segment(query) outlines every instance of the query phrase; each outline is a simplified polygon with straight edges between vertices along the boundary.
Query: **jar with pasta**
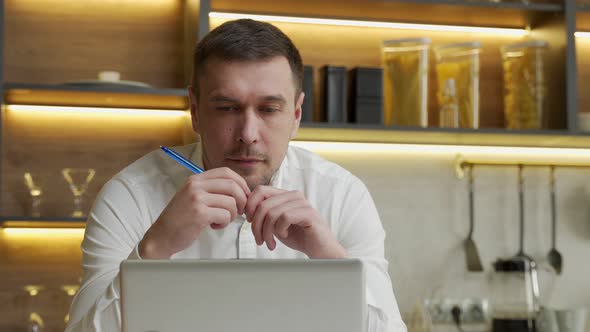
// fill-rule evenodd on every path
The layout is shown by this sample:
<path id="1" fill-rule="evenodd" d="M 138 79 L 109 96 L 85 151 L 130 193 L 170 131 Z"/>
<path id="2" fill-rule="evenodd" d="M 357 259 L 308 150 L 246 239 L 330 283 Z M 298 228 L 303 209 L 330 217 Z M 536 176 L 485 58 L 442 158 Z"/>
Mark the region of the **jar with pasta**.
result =
<path id="1" fill-rule="evenodd" d="M 548 47 L 548 43 L 544 41 L 527 41 L 505 46 L 501 49 L 503 62 L 504 80 L 504 111 L 506 126 L 509 129 L 539 129 L 543 127 L 543 118 L 545 114 L 546 83 L 544 70 L 545 54 Z"/>
<path id="2" fill-rule="evenodd" d="M 458 111 L 458 119 L 456 127 L 465 128 L 479 128 L 479 93 L 480 61 L 479 56 L 482 45 L 478 42 L 462 43 L 446 44 L 438 46 L 434 49 L 436 57 L 437 91 L 437 97 L 439 105 L 439 109 L 443 109 L 446 97 L 445 93 L 448 89 L 449 83 L 453 82 L 455 89 L 455 95 Z"/>
<path id="3" fill-rule="evenodd" d="M 384 72 L 383 90 L 384 102 L 384 119 L 385 125 L 393 125 L 427 127 L 428 123 L 428 72 L 429 52 L 431 40 L 426 38 L 414 38 L 410 39 L 385 40 L 382 45 L 382 60 Z"/>

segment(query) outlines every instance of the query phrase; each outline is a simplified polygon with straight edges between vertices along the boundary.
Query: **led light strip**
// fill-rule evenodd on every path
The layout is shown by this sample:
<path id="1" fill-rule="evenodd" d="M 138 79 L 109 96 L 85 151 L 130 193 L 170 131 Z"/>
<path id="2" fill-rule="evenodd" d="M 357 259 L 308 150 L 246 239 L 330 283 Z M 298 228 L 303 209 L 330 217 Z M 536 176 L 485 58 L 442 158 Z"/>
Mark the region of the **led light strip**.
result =
<path id="1" fill-rule="evenodd" d="M 380 154 L 420 154 L 455 157 L 460 154 L 467 162 L 472 159 L 482 163 L 515 164 L 521 163 L 526 164 L 555 165 L 590 166 L 590 149 L 576 148 L 550 148 L 528 147 L 487 146 L 465 145 L 406 144 L 372 143 L 317 142 L 307 141 L 292 141 L 291 145 L 302 147 L 318 153 L 362 155 L 371 153 Z"/>
<path id="2" fill-rule="evenodd" d="M 14 238 L 20 238 L 22 239 L 34 237 L 49 237 L 72 238 L 83 238 L 85 229 L 83 228 L 0 228 L 0 234 Z"/>
<path id="3" fill-rule="evenodd" d="M 589 32 L 577 31 L 579 32 L 575 32 L 574 35 L 575 37 L 584 38 L 590 38 L 590 32 Z"/>
<path id="4" fill-rule="evenodd" d="M 11 104 L 6 106 L 6 111 L 32 111 L 36 112 L 41 111 L 55 113 L 105 113 L 113 115 L 123 114 L 130 115 L 143 115 L 141 116 L 154 115 L 172 117 L 187 116 L 189 112 L 181 110 L 148 109 L 114 108 L 90 107 L 55 106 L 35 105 L 29 105 Z"/>
<path id="5" fill-rule="evenodd" d="M 423 24 L 402 23 L 388 22 L 368 21 L 314 18 L 265 15 L 261 15 L 237 13 L 217 12 L 212 12 L 208 14 L 210 18 L 214 18 L 230 20 L 236 19 L 247 18 L 262 21 L 292 23 L 311 24 L 340 26 L 361 27 L 366 27 L 396 29 L 421 30 L 432 31 L 457 32 L 466 32 L 492 34 L 498 34 L 516 36 L 523 36 L 528 34 L 528 30 L 522 29 L 482 27 L 460 26 L 445 25 Z"/>

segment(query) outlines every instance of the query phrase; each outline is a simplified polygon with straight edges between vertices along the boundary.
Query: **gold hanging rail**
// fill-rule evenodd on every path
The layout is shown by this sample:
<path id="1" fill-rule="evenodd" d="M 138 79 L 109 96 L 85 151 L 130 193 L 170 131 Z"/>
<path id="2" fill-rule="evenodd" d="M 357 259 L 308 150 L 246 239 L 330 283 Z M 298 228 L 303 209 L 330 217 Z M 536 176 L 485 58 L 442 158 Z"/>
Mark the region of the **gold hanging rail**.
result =
<path id="1" fill-rule="evenodd" d="M 472 166 L 515 166 L 538 167 L 551 167 L 586 168 L 590 167 L 590 159 L 570 159 L 568 158 L 564 159 L 556 158 L 550 161 L 541 159 L 536 160 L 528 158 L 526 159 L 491 159 L 480 158 L 482 159 L 464 157 L 464 156 L 458 153 L 455 162 L 455 168 L 456 176 L 460 179 L 464 178 L 466 169 Z"/>

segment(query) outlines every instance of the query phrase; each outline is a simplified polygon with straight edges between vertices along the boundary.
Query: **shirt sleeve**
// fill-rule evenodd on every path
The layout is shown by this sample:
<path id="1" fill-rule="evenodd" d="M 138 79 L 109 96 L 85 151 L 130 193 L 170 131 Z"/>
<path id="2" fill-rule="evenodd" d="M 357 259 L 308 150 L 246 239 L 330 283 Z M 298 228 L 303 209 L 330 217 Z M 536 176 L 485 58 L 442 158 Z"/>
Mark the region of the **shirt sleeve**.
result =
<path id="1" fill-rule="evenodd" d="M 337 232 L 337 236 L 342 246 L 346 249 L 348 257 L 361 259 L 364 267 L 367 286 L 366 292 L 368 308 L 367 313 L 367 322 L 368 332 L 406 332 L 406 326 L 402 320 L 394 294 L 390 277 L 388 273 L 388 262 L 385 258 L 384 251 L 385 232 L 373 200 L 365 185 L 357 178 L 353 176 L 345 192 L 340 211 L 340 225 Z"/>
<path id="2" fill-rule="evenodd" d="M 88 219 L 84 239 L 81 246 L 82 254 L 83 281 L 80 289 L 73 301 L 70 311 L 70 319 L 65 331 L 119 331 L 121 327 L 119 271 L 120 263 L 126 259 L 139 259 L 137 247 L 145 231 L 142 226 L 147 222 L 141 216 L 140 201 L 132 189 L 131 185 L 121 180 L 113 179 L 106 184 L 98 195 Z"/>

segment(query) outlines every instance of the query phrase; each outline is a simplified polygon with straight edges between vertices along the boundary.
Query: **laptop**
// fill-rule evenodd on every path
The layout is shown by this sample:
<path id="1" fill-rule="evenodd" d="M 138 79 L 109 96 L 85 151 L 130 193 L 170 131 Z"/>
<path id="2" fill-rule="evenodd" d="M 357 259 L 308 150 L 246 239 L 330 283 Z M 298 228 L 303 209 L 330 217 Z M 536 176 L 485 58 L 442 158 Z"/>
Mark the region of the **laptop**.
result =
<path id="1" fill-rule="evenodd" d="M 208 331 L 271 332 L 307 332 L 318 331 L 358 332 L 366 330 L 366 305 L 364 271 L 360 260 L 346 259 L 342 260 L 126 260 L 121 263 L 121 298 L 122 330 L 126 332 Z"/>

